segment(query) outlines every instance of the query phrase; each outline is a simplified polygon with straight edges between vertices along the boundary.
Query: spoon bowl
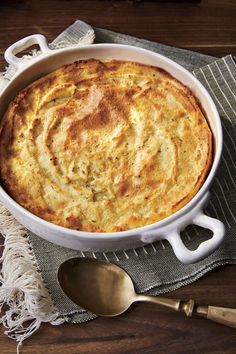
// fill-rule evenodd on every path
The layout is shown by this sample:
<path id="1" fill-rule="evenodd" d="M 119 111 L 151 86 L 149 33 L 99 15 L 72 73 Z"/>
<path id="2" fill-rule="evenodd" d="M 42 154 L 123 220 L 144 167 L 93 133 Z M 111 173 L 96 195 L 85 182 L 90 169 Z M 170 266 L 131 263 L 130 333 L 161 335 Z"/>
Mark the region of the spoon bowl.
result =
<path id="1" fill-rule="evenodd" d="M 125 271 L 119 267 L 111 263 L 100 261 L 90 258 L 75 258 L 66 261 L 59 266 L 58 275 L 58 280 L 61 287 L 67 296 L 75 303 L 87 310 L 102 316 L 116 316 L 126 311 L 135 300 L 137 296 L 131 279 Z"/>

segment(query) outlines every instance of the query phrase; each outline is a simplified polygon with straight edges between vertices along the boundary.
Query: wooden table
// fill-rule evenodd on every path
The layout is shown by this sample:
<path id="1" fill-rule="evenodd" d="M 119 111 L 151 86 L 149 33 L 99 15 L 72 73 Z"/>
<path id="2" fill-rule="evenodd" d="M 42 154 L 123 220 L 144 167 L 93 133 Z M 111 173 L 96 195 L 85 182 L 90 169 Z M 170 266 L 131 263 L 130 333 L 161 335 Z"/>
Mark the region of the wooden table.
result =
<path id="1" fill-rule="evenodd" d="M 0 13 L 1 17 L 0 26 L 0 70 L 4 67 L 3 53 L 8 46 L 17 40 L 27 35 L 35 33 L 41 33 L 51 40 L 74 21 L 78 18 L 93 25 L 167 44 L 197 51 L 216 56 L 221 56 L 231 53 L 236 55 L 236 0 L 168 1 L 47 1 L 30 0 L 6 1 L 1 0 L 0 5 Z M 73 354 L 91 354 L 95 353 L 104 354 L 132 353 L 179 354 L 199 353 L 236 354 L 236 331 L 231 329 L 200 318 L 186 318 L 182 315 L 151 304 L 136 304 L 127 313 L 120 317 L 108 319 L 100 318 L 81 325 L 71 325 L 67 324 L 57 327 L 45 324 L 41 328 L 34 336 L 25 342 L 22 352 L 26 354 L 50 354 L 54 353 Z M 236 307 L 236 266 L 226 266 L 213 271 L 195 283 L 173 292 L 169 296 L 187 299 L 191 297 L 201 304 L 209 304 Z M 15 343 L 5 336 L 2 328 L 0 336 L 0 354 L 15 353 Z"/>

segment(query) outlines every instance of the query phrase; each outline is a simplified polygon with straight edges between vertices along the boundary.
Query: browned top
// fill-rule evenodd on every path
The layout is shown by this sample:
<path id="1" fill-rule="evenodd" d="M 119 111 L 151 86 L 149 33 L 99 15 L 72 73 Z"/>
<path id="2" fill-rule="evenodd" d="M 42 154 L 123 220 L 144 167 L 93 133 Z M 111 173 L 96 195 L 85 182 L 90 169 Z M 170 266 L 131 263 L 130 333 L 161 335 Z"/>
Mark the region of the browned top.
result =
<path id="1" fill-rule="evenodd" d="M 37 81 L 19 93 L 8 109 L 1 123 L 0 164 L 1 179 L 6 189 L 13 198 L 27 209 L 45 219 L 54 223 L 79 230 L 107 232 L 131 229 L 155 222 L 175 212 L 188 202 L 196 193 L 203 183 L 211 163 L 211 133 L 198 104 L 188 88 L 183 85 L 163 70 L 156 68 L 131 62 L 113 61 L 102 62 L 92 59 L 67 65 Z"/>

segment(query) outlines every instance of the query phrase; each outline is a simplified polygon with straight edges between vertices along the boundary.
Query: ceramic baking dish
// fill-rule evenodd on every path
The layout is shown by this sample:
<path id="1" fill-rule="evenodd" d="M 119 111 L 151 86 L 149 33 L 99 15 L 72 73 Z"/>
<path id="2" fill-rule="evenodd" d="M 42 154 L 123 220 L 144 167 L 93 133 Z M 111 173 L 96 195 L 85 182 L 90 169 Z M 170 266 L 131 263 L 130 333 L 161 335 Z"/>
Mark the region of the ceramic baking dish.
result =
<path id="1" fill-rule="evenodd" d="M 59 245 L 78 250 L 107 251 L 123 250 L 154 242 L 158 240 L 165 239 L 169 241 L 177 258 L 184 263 L 193 263 L 205 257 L 214 251 L 223 241 L 225 230 L 223 223 L 217 219 L 211 218 L 203 213 L 203 209 L 209 197 L 209 190 L 219 164 L 222 150 L 222 129 L 219 114 L 209 94 L 199 81 L 191 74 L 178 64 L 163 56 L 147 50 L 132 46 L 113 44 L 97 44 L 81 47 L 72 47 L 51 51 L 44 36 L 40 35 L 32 35 L 15 43 L 6 50 L 5 55 L 6 61 L 18 70 L 13 79 L 6 87 L 0 96 L 0 116 L 2 116 L 9 103 L 22 88 L 39 78 L 67 63 L 82 59 L 94 58 L 99 59 L 113 59 L 130 60 L 141 63 L 157 66 L 164 69 L 190 88 L 199 101 L 206 116 L 214 136 L 214 154 L 213 163 L 209 174 L 202 187 L 189 203 L 171 216 L 150 225 L 126 231 L 109 233 L 83 232 L 61 227 L 46 221 L 34 215 L 22 207 L 9 196 L 0 185 L 0 199 L 20 223 L 36 234 L 47 240 Z M 194 224 L 210 229 L 213 233 L 212 238 L 202 243 L 196 250 L 192 251 L 186 248 L 181 239 L 180 231 L 190 224 Z M 38 44 L 43 53 L 25 65 L 14 55 L 34 44 Z"/>

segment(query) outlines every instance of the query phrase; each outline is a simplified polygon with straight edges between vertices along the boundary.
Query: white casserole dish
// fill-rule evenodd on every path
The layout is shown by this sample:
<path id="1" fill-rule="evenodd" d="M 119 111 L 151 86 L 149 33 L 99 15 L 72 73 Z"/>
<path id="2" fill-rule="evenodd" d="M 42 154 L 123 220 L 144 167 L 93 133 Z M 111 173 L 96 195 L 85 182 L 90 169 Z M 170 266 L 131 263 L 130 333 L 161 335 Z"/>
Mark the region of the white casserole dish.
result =
<path id="1" fill-rule="evenodd" d="M 97 44 L 81 47 L 72 47 L 51 51 L 44 36 L 40 35 L 32 35 L 17 42 L 8 48 L 5 53 L 5 58 L 8 63 L 14 65 L 17 71 L 13 79 L 6 87 L 0 96 L 0 118 L 3 114 L 9 103 L 21 89 L 37 79 L 67 63 L 82 59 L 94 58 L 99 59 L 115 59 L 128 60 L 161 67 L 190 88 L 199 101 L 207 118 L 214 136 L 214 152 L 213 163 L 209 174 L 202 187 L 189 203 L 176 213 L 162 220 L 150 225 L 127 231 L 107 233 L 84 232 L 65 228 L 46 221 L 34 215 L 19 205 L 6 192 L 0 185 L 0 199 L 20 223 L 39 236 L 53 243 L 70 248 L 85 251 L 112 251 L 132 248 L 159 240 L 164 239 L 168 240 L 172 247 L 177 258 L 184 263 L 193 263 L 209 255 L 220 245 L 224 238 L 225 230 L 223 223 L 217 219 L 211 218 L 203 213 L 203 209 L 209 197 L 209 190 L 219 164 L 222 150 L 222 129 L 219 114 L 209 94 L 199 81 L 191 74 L 178 64 L 163 56 L 147 50 L 131 46 L 112 44 Z M 180 233 L 188 224 L 195 224 L 212 230 L 213 234 L 212 238 L 200 244 L 197 250 L 191 251 L 185 247 L 180 237 Z M 39 44 L 42 54 L 26 64 L 22 64 L 15 54 L 34 44 Z"/>

